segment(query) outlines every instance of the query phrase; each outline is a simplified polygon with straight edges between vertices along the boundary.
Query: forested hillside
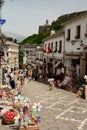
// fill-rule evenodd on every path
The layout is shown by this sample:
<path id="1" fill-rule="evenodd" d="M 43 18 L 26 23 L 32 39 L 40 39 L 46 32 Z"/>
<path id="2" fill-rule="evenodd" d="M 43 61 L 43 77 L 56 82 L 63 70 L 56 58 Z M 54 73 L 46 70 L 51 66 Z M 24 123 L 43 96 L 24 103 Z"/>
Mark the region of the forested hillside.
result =
<path id="1" fill-rule="evenodd" d="M 33 44 L 37 44 L 37 45 L 41 44 L 43 39 L 49 36 L 50 36 L 50 31 L 51 29 L 55 29 L 56 32 L 62 30 L 63 28 L 62 23 L 63 23 L 73 18 L 74 17 L 75 17 L 85 12 L 87 12 L 87 11 L 83 11 L 79 12 L 75 12 L 70 14 L 66 14 L 61 16 L 56 19 L 58 20 L 53 21 L 50 26 L 50 30 L 39 34 L 33 34 L 33 35 L 28 37 L 18 44 L 26 44 L 24 43 Z"/>

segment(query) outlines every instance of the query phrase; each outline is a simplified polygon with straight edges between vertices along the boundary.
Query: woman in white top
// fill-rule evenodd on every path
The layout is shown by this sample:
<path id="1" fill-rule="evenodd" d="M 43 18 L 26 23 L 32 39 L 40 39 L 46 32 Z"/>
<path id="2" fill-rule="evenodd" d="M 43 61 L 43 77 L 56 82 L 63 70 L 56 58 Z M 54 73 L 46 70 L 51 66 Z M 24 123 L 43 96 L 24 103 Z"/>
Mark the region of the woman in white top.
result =
<path id="1" fill-rule="evenodd" d="M 15 89 L 15 79 L 14 81 L 15 77 L 13 70 L 9 76 L 10 78 L 10 85 L 12 89 Z"/>

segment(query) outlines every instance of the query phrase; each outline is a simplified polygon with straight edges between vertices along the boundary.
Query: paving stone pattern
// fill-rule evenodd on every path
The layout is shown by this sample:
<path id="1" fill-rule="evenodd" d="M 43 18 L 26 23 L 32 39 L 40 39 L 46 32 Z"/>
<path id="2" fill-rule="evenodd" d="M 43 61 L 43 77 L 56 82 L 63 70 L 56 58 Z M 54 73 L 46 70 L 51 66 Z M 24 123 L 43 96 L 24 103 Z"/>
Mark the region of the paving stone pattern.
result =
<path id="1" fill-rule="evenodd" d="M 39 124 L 40 130 L 87 130 L 87 100 L 79 98 L 77 98 L 77 95 L 73 93 L 68 92 L 61 89 L 54 88 L 53 91 L 48 91 L 49 87 L 48 85 L 40 83 L 36 81 L 28 81 L 27 78 L 24 86 L 23 91 L 24 96 L 28 96 L 31 100 L 32 106 L 34 102 L 40 102 L 42 105 L 42 111 L 40 112 L 41 118 L 41 122 Z M 0 130 L 13 130 L 14 128 L 7 126 L 2 126 L 1 125 Z M 16 127 L 15 130 L 17 129 Z"/>

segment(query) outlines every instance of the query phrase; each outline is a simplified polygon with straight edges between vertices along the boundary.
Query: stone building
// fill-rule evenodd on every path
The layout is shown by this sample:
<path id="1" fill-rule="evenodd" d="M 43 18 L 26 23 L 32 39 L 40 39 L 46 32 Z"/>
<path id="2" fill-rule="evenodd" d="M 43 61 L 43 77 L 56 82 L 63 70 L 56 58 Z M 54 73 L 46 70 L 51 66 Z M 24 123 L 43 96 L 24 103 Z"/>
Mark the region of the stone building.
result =
<path id="1" fill-rule="evenodd" d="M 48 22 L 48 21 L 47 19 L 45 25 L 39 26 L 38 34 L 49 31 L 50 30 L 50 26 Z"/>
<path id="2" fill-rule="evenodd" d="M 50 75 L 51 74 L 56 74 L 56 70 L 55 66 L 57 66 L 59 61 L 61 60 L 63 62 L 66 69 L 66 71 L 68 75 L 72 75 L 72 67 L 74 71 L 75 69 L 75 76 L 80 77 L 78 76 L 83 77 L 85 75 L 87 75 L 87 10 L 79 15 L 71 19 L 64 23 L 63 24 L 63 31 L 64 32 L 60 33 L 61 32 L 55 33 L 49 37 L 44 40 L 44 54 L 43 58 L 44 66 L 44 74 L 47 69 Z M 46 52 L 46 47 L 52 51 Z M 56 53 L 55 51 L 56 48 Z"/>
<path id="3" fill-rule="evenodd" d="M 44 52 L 43 49 L 43 45 L 39 45 L 38 47 L 37 45 L 36 52 L 36 61 L 37 71 L 39 75 L 42 75 L 43 73 L 43 56 Z"/>
<path id="4" fill-rule="evenodd" d="M 76 69 L 76 75 L 79 76 L 83 77 L 86 73 L 87 76 L 87 11 L 85 12 L 84 12 L 80 15 L 73 18 L 74 19 L 69 20 L 63 24 L 64 28 L 65 35 L 64 40 L 65 41 L 64 44 L 65 42 L 64 49 L 64 63 L 67 69 L 72 67 L 72 64 Z"/>
<path id="5" fill-rule="evenodd" d="M 47 70 L 49 73 L 50 74 L 55 75 L 57 70 L 57 68 L 61 61 L 63 61 L 63 57 L 64 47 L 64 33 L 62 30 L 61 32 L 50 34 L 52 35 L 44 40 L 44 54 L 43 58 L 44 66 L 43 65 L 44 69 L 44 74 Z M 50 49 L 50 52 L 47 52 L 47 49 Z"/>
<path id="6" fill-rule="evenodd" d="M 8 47 L 6 56 L 7 62 L 7 66 L 10 70 L 12 68 L 16 70 L 19 69 L 19 45 L 10 41 L 6 40 L 6 42 L 5 42 Z"/>
<path id="7" fill-rule="evenodd" d="M 26 45 L 25 43 L 22 47 L 24 53 L 23 64 L 24 65 L 28 65 L 28 68 L 32 68 L 36 69 L 36 49 L 37 45 L 30 45 L 26 43 Z"/>

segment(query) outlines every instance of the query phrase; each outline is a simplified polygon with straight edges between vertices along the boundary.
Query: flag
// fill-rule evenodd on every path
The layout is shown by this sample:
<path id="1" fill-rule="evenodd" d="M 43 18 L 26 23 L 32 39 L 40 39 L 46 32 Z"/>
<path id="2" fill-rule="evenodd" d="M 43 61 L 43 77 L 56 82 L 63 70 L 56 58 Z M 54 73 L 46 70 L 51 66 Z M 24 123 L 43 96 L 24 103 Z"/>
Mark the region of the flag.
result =
<path id="1" fill-rule="evenodd" d="M 46 53 L 51 53 L 53 51 L 48 47 L 50 46 L 46 45 Z"/>

